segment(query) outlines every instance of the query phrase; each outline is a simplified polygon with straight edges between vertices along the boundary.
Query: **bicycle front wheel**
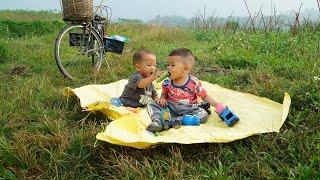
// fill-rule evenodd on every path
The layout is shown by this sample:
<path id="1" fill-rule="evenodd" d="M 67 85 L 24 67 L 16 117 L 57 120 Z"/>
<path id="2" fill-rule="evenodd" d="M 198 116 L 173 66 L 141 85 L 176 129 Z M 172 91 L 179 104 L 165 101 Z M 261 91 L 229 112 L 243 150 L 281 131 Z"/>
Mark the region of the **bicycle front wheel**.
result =
<path id="1" fill-rule="evenodd" d="M 55 57 L 56 63 L 61 73 L 66 77 L 70 79 L 82 79 L 90 77 L 94 73 L 100 69 L 102 62 L 104 58 L 104 49 L 103 42 L 100 37 L 96 32 L 85 25 L 72 25 L 65 28 L 61 31 L 56 39 L 55 44 Z"/>

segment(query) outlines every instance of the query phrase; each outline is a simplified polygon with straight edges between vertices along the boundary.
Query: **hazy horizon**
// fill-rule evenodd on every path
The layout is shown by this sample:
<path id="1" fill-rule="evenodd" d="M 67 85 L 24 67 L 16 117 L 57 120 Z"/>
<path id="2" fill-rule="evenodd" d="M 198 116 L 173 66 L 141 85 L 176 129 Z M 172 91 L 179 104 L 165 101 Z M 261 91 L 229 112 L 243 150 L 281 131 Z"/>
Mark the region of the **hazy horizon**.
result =
<path id="1" fill-rule="evenodd" d="M 212 15 L 222 17 L 226 17 L 231 15 L 236 16 L 249 16 L 245 5 L 244 0 L 161 0 L 163 1 L 155 0 L 137 0 L 133 1 L 125 0 L 111 0 L 109 1 L 104 1 L 107 6 L 111 7 L 112 11 L 112 19 L 123 18 L 133 19 L 150 20 L 158 15 L 163 16 L 170 16 L 174 15 L 186 17 L 192 17 L 199 11 L 203 12 L 205 6 L 207 15 Z M 293 10 L 298 11 L 301 4 L 302 4 L 302 10 L 307 9 L 318 9 L 317 0 L 293 1 L 295 0 L 246 0 L 251 13 L 258 12 L 261 6 L 263 14 L 269 15 L 271 11 L 271 6 L 275 6 L 278 14 L 287 12 Z M 24 1 L 26 0 L 12 0 L 8 1 L 0 1 L 0 10 L 10 9 L 11 10 L 15 9 L 32 10 L 61 10 L 59 0 L 52 1 L 32 0 Z M 94 0 L 94 4 L 96 5 L 100 4 L 101 0 Z"/>

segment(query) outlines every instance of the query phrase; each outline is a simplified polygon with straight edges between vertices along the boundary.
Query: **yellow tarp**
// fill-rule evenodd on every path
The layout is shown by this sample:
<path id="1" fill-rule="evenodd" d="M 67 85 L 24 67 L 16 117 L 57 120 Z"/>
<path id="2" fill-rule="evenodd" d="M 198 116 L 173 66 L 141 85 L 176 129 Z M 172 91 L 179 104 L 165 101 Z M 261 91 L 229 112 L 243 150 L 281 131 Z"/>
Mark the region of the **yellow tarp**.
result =
<path id="1" fill-rule="evenodd" d="M 89 111 L 101 111 L 114 120 L 108 124 L 104 132 L 98 133 L 96 138 L 100 140 L 115 144 L 133 147 L 141 149 L 146 148 L 159 143 L 179 143 L 183 144 L 202 143 L 223 143 L 241 139 L 256 134 L 271 132 L 278 132 L 283 124 L 288 114 L 291 101 L 289 94 L 285 93 L 284 97 L 283 104 L 278 103 L 268 99 L 255 96 L 251 94 L 243 93 L 220 87 L 219 85 L 202 82 L 208 93 L 216 99 L 230 107 L 236 113 L 240 120 L 234 127 L 228 127 L 218 116 L 212 108 L 212 113 L 206 123 L 199 126 L 183 126 L 178 129 L 173 129 L 154 134 L 146 131 L 146 127 L 151 121 L 146 109 L 138 109 L 138 113 L 133 113 L 122 107 L 115 107 L 107 102 L 113 97 L 119 97 L 128 80 L 121 80 L 116 82 L 105 85 L 89 85 L 73 89 L 67 88 L 64 94 L 69 95 L 75 94 L 80 100 L 81 107 Z"/>

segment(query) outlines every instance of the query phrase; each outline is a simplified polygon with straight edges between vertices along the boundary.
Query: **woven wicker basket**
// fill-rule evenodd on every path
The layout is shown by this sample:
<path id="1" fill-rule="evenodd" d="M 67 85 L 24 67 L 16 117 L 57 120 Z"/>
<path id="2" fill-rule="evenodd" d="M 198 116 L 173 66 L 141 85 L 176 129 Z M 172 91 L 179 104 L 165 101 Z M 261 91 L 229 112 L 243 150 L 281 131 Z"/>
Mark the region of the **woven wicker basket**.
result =
<path id="1" fill-rule="evenodd" d="M 89 21 L 93 19 L 93 0 L 62 0 L 63 16 L 63 20 L 66 21 L 74 21 L 85 22 Z"/>

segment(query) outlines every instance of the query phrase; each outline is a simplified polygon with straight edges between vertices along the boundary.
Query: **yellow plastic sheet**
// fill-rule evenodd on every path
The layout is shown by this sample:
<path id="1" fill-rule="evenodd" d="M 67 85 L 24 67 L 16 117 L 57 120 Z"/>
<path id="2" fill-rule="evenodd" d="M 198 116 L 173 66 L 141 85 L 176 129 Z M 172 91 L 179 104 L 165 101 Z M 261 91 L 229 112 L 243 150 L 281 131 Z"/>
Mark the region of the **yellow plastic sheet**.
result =
<path id="1" fill-rule="evenodd" d="M 146 131 L 146 127 L 151 121 L 146 109 L 138 109 L 138 112 L 133 113 L 122 107 L 116 107 L 109 104 L 110 98 L 120 96 L 127 80 L 122 80 L 105 85 L 89 85 L 73 89 L 67 88 L 64 94 L 69 95 L 75 94 L 80 100 L 81 107 L 86 110 L 91 111 L 101 111 L 114 120 L 108 124 L 104 131 L 97 134 L 96 139 L 115 144 L 142 149 L 161 143 L 179 143 L 183 144 L 202 143 L 225 143 L 244 138 L 252 135 L 270 132 L 278 132 L 286 119 L 288 114 L 291 101 L 289 94 L 285 93 L 283 103 L 281 104 L 268 99 L 255 96 L 247 93 L 243 93 L 220 87 L 219 85 L 202 82 L 208 93 L 216 99 L 230 107 L 236 113 L 240 120 L 234 127 L 228 127 L 218 116 L 212 108 L 212 113 L 206 123 L 199 126 L 183 126 L 178 129 L 171 128 L 169 130 L 154 134 Z"/>

